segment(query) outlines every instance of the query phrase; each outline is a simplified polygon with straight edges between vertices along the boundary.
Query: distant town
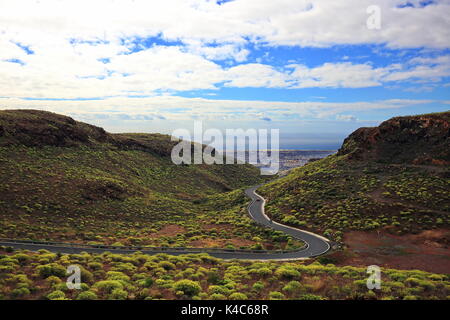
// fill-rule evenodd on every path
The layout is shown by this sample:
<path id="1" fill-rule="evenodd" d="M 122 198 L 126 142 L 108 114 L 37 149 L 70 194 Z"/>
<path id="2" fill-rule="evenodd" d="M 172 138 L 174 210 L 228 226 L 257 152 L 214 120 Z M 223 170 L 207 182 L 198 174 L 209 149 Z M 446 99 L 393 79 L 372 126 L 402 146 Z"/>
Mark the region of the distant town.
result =
<path id="1" fill-rule="evenodd" d="M 279 150 L 279 172 L 282 173 L 294 168 L 302 166 L 309 162 L 317 160 L 328 156 L 335 153 L 337 150 Z M 257 151 L 246 151 L 246 160 L 248 160 L 252 154 L 257 153 Z M 263 165 L 256 163 L 258 164 L 253 164 L 258 167 Z"/>

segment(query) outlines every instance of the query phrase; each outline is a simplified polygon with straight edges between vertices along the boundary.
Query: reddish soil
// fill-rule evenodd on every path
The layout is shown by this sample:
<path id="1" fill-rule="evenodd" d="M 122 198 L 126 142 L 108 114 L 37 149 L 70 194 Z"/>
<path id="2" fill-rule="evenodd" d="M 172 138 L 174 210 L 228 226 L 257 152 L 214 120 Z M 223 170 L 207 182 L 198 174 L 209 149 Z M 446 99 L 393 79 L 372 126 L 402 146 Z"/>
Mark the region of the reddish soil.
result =
<path id="1" fill-rule="evenodd" d="M 167 225 L 165 226 L 160 230 L 158 232 L 151 235 L 151 238 L 156 238 L 164 236 L 174 236 L 180 233 L 184 233 L 185 231 L 186 230 L 182 227 L 178 225 L 175 225 L 171 224 L 173 225 Z"/>
<path id="2" fill-rule="evenodd" d="M 344 243 L 349 247 L 345 252 L 337 252 L 333 255 L 338 261 L 337 265 L 345 265 L 366 266 L 374 264 L 383 267 L 398 269 L 417 269 L 437 273 L 450 273 L 450 231 L 443 229 L 432 230 L 424 231 L 416 235 L 394 235 L 385 230 L 369 232 L 359 231 L 355 231 L 349 232 L 344 235 Z"/>
<path id="3" fill-rule="evenodd" d="M 204 224 L 203 227 L 204 230 L 212 230 L 214 229 L 218 231 L 222 231 L 224 230 L 228 231 L 232 231 L 234 227 L 234 226 L 227 224 Z"/>

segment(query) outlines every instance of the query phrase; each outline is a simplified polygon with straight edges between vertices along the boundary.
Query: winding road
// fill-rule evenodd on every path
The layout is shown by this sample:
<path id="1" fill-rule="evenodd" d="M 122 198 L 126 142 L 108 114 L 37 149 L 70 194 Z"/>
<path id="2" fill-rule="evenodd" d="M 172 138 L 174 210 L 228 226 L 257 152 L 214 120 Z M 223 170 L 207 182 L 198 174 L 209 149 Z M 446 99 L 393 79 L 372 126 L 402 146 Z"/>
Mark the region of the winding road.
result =
<path id="1" fill-rule="evenodd" d="M 306 245 L 301 249 L 294 251 L 273 251 L 251 250 L 218 249 L 188 248 L 151 248 L 121 247 L 86 245 L 32 241 L 9 240 L 7 239 L 0 240 L 0 246 L 6 246 L 18 249 L 26 249 L 32 251 L 36 251 L 40 249 L 45 249 L 52 252 L 69 253 L 79 253 L 83 252 L 96 253 L 102 253 L 107 251 L 113 253 L 128 254 L 139 251 L 145 254 L 153 254 L 164 253 L 172 255 L 177 255 L 195 253 L 207 253 L 214 257 L 222 259 L 257 260 L 298 260 L 318 256 L 325 253 L 331 248 L 328 239 L 318 235 L 302 230 L 280 224 L 269 219 L 264 212 L 265 199 L 255 192 L 262 185 L 258 185 L 245 190 L 245 194 L 252 200 L 248 207 L 248 212 L 252 219 L 262 225 L 285 233 L 297 239 L 304 241 Z"/>

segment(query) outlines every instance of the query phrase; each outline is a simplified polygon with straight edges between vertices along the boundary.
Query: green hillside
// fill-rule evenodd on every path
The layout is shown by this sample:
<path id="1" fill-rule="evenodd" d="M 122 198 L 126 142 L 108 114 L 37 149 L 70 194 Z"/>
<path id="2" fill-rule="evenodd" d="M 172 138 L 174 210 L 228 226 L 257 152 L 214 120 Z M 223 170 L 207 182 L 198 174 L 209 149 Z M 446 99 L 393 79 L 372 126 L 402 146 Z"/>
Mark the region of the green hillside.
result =
<path id="1" fill-rule="evenodd" d="M 255 227 L 246 213 L 247 200 L 240 188 L 262 182 L 259 170 L 249 165 L 174 165 L 170 158 L 171 149 L 176 142 L 171 142 L 169 136 L 158 134 L 109 134 L 100 128 L 76 121 L 68 117 L 43 111 L 23 110 L 0 111 L 0 237 L 22 239 L 58 240 L 63 241 L 179 246 L 223 246 L 246 247 L 270 243 L 274 239 L 282 241 L 277 234 Z"/>
<path id="2" fill-rule="evenodd" d="M 337 241 L 342 240 L 343 233 L 350 230 L 373 230 L 382 228 L 394 234 L 416 233 L 422 230 L 438 228 L 448 228 L 450 221 L 450 143 L 449 124 L 450 112 L 409 117 L 398 117 L 387 121 L 375 128 L 360 128 L 347 138 L 338 153 L 300 168 L 295 169 L 288 175 L 263 187 L 260 192 L 269 199 L 266 212 L 277 221 L 315 231 Z"/>

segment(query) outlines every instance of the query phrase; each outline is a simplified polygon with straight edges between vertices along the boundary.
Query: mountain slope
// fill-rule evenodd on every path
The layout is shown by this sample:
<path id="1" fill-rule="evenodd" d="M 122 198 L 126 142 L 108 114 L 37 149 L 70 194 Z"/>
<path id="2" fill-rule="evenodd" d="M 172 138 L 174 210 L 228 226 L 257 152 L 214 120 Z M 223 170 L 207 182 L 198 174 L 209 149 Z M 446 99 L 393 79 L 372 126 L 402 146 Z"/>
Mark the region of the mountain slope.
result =
<path id="1" fill-rule="evenodd" d="M 450 165 L 450 112 L 444 112 L 417 116 L 401 117 L 396 117 L 384 122 L 377 127 L 369 128 L 360 128 L 350 135 L 344 142 L 337 155 L 347 155 L 351 159 L 362 159 L 371 160 L 388 163 Z"/>
<path id="2" fill-rule="evenodd" d="M 287 176 L 263 187 L 260 192 L 269 199 L 267 212 L 274 220 L 316 231 L 337 241 L 341 241 L 345 232 L 352 230 L 378 230 L 383 229 L 396 234 L 418 233 L 423 230 L 449 227 L 450 198 L 449 141 L 449 125 L 450 111 L 445 113 L 393 118 L 374 128 L 362 128 L 355 131 L 345 140 L 341 149 L 336 154 L 294 170 Z M 448 245 L 448 237 L 438 240 Z"/>
<path id="3" fill-rule="evenodd" d="M 171 149 L 176 142 L 171 142 L 169 136 L 158 134 L 110 134 L 100 128 L 76 121 L 68 117 L 47 112 L 32 110 L 10 110 L 0 112 L 0 237 L 46 239 L 81 242 L 124 243 L 137 243 L 153 245 L 198 245 L 223 246 L 227 244 L 237 246 L 253 246 L 259 241 L 251 240 L 257 235 L 261 241 L 271 242 L 272 234 L 253 226 L 245 213 L 246 199 L 242 192 L 227 194 L 225 192 L 263 181 L 257 168 L 249 165 L 174 165 L 170 158 Z M 208 243 L 201 242 L 202 237 L 209 239 Z M 216 199 L 222 206 L 216 206 Z"/>

